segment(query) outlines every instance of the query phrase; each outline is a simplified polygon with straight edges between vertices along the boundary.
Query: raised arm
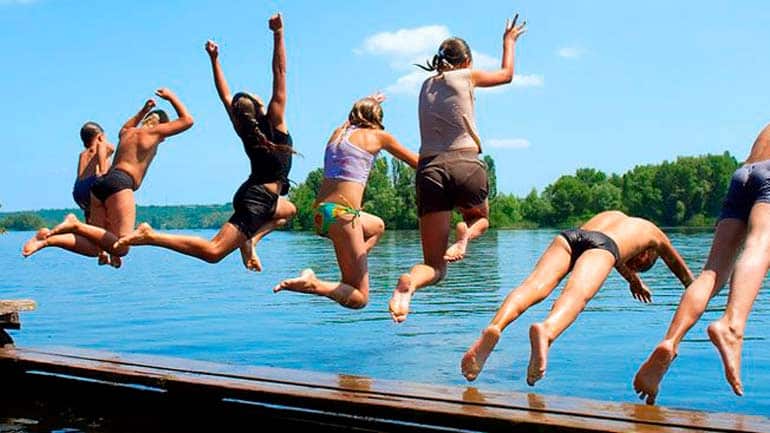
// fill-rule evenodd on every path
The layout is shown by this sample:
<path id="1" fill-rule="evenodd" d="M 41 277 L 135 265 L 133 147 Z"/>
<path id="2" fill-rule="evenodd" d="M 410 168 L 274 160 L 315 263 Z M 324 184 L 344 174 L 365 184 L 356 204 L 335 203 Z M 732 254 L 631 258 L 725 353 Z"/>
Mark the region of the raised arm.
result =
<path id="1" fill-rule="evenodd" d="M 516 14 L 512 21 L 507 18 L 503 39 L 503 52 L 501 68 L 495 71 L 486 71 L 473 69 L 471 72 L 471 77 L 475 86 L 480 87 L 490 87 L 508 83 L 512 81 L 514 74 L 515 43 L 519 36 L 526 32 L 526 20 L 517 26 L 518 14 Z"/>
<path id="2" fill-rule="evenodd" d="M 218 46 L 214 41 L 208 40 L 205 46 L 206 51 L 209 55 L 211 63 L 215 86 L 219 97 L 230 117 L 232 113 L 231 108 L 231 93 L 223 71 L 218 59 Z"/>
<path id="3" fill-rule="evenodd" d="M 668 237 L 661 231 L 661 235 L 662 237 L 658 243 L 657 251 L 660 257 L 663 259 L 667 266 L 683 285 L 686 289 L 692 282 L 694 277 L 691 271 L 681 256 L 671 243 Z"/>
<path id="4" fill-rule="evenodd" d="M 396 158 L 406 163 L 416 170 L 418 161 L 418 155 L 404 146 L 394 137 L 390 134 L 382 130 L 383 138 L 384 136 L 383 148 Z"/>
<path id="5" fill-rule="evenodd" d="M 129 129 L 137 126 L 141 121 L 156 105 L 155 101 L 152 99 L 148 99 L 143 106 L 135 115 L 128 119 L 122 127 L 119 133 L 119 136 L 122 136 L 125 131 Z"/>
<path id="6" fill-rule="evenodd" d="M 174 108 L 178 116 L 177 119 L 164 123 L 159 124 L 150 130 L 153 133 L 158 135 L 162 138 L 178 134 L 188 129 L 193 125 L 194 121 L 184 105 L 172 91 L 166 88 L 161 88 L 155 92 L 157 96 L 170 102 Z"/>
<path id="7" fill-rule="evenodd" d="M 286 55 L 283 34 L 283 30 L 282 15 L 279 13 L 269 18 L 269 28 L 273 31 L 274 45 L 272 64 L 273 80 L 272 96 L 268 106 L 268 118 L 273 127 L 283 132 L 288 131 L 285 122 L 284 115 L 287 97 L 286 88 Z"/>

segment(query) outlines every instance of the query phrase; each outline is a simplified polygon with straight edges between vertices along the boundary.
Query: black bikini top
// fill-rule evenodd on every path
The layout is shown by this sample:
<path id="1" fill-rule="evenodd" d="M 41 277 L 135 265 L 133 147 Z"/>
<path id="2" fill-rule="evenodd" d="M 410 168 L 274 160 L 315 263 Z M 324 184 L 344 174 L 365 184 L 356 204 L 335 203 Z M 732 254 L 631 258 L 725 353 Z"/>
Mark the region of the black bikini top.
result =
<path id="1" fill-rule="evenodd" d="M 256 137 L 241 137 L 245 151 L 250 161 L 251 170 L 250 181 L 262 184 L 280 181 L 282 185 L 281 195 L 287 194 L 289 189 L 288 177 L 292 163 L 292 155 L 290 151 L 273 150 L 260 143 Z M 258 122 L 258 128 L 267 139 L 276 144 L 292 147 L 293 143 L 290 135 L 274 129 L 269 123 L 266 116 L 262 116 Z"/>

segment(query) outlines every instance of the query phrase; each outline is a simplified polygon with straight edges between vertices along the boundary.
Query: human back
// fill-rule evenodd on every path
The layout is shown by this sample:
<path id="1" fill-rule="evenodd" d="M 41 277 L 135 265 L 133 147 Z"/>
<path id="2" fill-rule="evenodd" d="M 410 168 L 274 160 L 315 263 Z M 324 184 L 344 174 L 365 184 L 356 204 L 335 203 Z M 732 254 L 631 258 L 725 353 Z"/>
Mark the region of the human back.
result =
<path id="1" fill-rule="evenodd" d="M 631 217 L 620 211 L 613 210 L 599 213 L 584 223 L 580 228 L 589 231 L 598 231 L 610 237 L 617 245 L 621 260 L 624 261 L 647 249 L 656 247 L 658 242 L 661 231 L 652 223 L 643 218 Z"/>

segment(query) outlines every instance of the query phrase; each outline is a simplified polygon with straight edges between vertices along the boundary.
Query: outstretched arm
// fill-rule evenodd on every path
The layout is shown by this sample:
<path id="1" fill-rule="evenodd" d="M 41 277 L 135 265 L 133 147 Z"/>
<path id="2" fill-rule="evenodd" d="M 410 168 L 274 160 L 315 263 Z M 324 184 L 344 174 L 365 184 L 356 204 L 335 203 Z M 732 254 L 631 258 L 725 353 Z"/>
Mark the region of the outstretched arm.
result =
<path id="1" fill-rule="evenodd" d="M 417 167 L 418 159 L 418 155 L 401 144 L 397 139 L 387 132 L 381 131 L 385 138 L 383 148 L 395 157 L 404 162 L 416 170 Z"/>
<path id="2" fill-rule="evenodd" d="M 123 134 L 128 129 L 136 127 L 146 115 L 148 113 L 154 108 L 156 104 L 153 99 L 148 99 L 140 110 L 135 115 L 128 119 L 119 132 L 119 136 Z"/>
<path id="3" fill-rule="evenodd" d="M 526 20 L 517 26 L 518 14 L 516 14 L 512 21 L 507 19 L 503 38 L 503 52 L 501 68 L 495 71 L 471 70 L 471 77 L 475 86 L 480 87 L 490 87 L 508 83 L 512 81 L 514 74 L 514 67 L 515 45 L 516 41 L 520 35 L 526 32 Z"/>
<path id="4" fill-rule="evenodd" d="M 184 105 L 172 91 L 166 88 L 161 88 L 156 91 L 157 96 L 170 102 L 174 108 L 178 116 L 175 120 L 160 124 L 150 130 L 153 133 L 158 135 L 162 138 L 178 134 L 188 129 L 193 125 L 194 121 Z"/>
<path id="5" fill-rule="evenodd" d="M 231 107 L 231 93 L 223 71 L 218 59 L 218 45 L 213 41 L 210 40 L 206 42 L 205 48 L 210 58 L 215 85 L 218 95 L 226 110 L 229 116 L 232 116 Z"/>
<path id="6" fill-rule="evenodd" d="M 268 108 L 268 118 L 273 127 L 283 132 L 288 131 L 285 122 L 284 115 L 287 97 L 286 88 L 286 55 L 283 34 L 283 30 L 282 15 L 279 13 L 269 18 L 269 28 L 273 31 L 274 43 L 273 57 L 272 61 L 273 83 L 272 96 Z"/>
<path id="7" fill-rule="evenodd" d="M 682 257 L 673 246 L 667 236 L 661 231 L 660 234 L 662 236 L 658 244 L 657 251 L 660 256 L 674 275 L 678 278 L 686 289 L 691 284 L 694 279 L 694 277 L 692 273 Z"/>
<path id="8" fill-rule="evenodd" d="M 618 263 L 614 266 L 618 272 L 629 284 L 629 288 L 634 298 L 642 302 L 649 303 L 652 301 L 652 292 L 641 279 L 638 274 L 630 269 L 623 263 Z"/>

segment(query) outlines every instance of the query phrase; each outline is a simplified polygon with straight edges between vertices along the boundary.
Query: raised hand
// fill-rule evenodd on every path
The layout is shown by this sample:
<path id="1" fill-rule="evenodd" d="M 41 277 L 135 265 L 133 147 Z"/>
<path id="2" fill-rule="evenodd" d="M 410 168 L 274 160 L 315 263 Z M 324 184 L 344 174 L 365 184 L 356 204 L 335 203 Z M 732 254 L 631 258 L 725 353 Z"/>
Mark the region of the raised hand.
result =
<path id="1" fill-rule="evenodd" d="M 212 59 L 214 59 L 218 57 L 218 48 L 219 50 L 217 43 L 211 40 L 208 40 L 205 45 L 205 49 L 206 51 Z"/>
<path id="2" fill-rule="evenodd" d="M 143 111 L 149 111 L 156 106 L 156 103 L 154 99 L 148 99 L 145 103 L 143 107 Z"/>
<path id="3" fill-rule="evenodd" d="M 269 27 L 271 31 L 275 32 L 281 30 L 283 27 L 282 19 L 282 15 L 278 13 L 270 17 L 269 22 Z"/>
<path id="4" fill-rule="evenodd" d="M 155 94 L 159 97 L 166 100 L 170 100 L 175 97 L 175 95 L 170 89 L 166 88 L 160 88 L 155 91 Z"/>
<path id="5" fill-rule="evenodd" d="M 368 97 L 372 99 L 373 99 L 380 104 L 386 100 L 386 95 L 380 91 L 378 91 Z"/>
<path id="6" fill-rule="evenodd" d="M 512 41 L 516 41 L 520 35 L 524 34 L 528 30 L 525 28 L 526 24 L 526 20 L 522 21 L 521 25 L 516 25 L 519 16 L 517 12 L 512 21 L 510 19 L 506 19 L 506 22 L 504 34 L 504 39 L 511 39 Z"/>

